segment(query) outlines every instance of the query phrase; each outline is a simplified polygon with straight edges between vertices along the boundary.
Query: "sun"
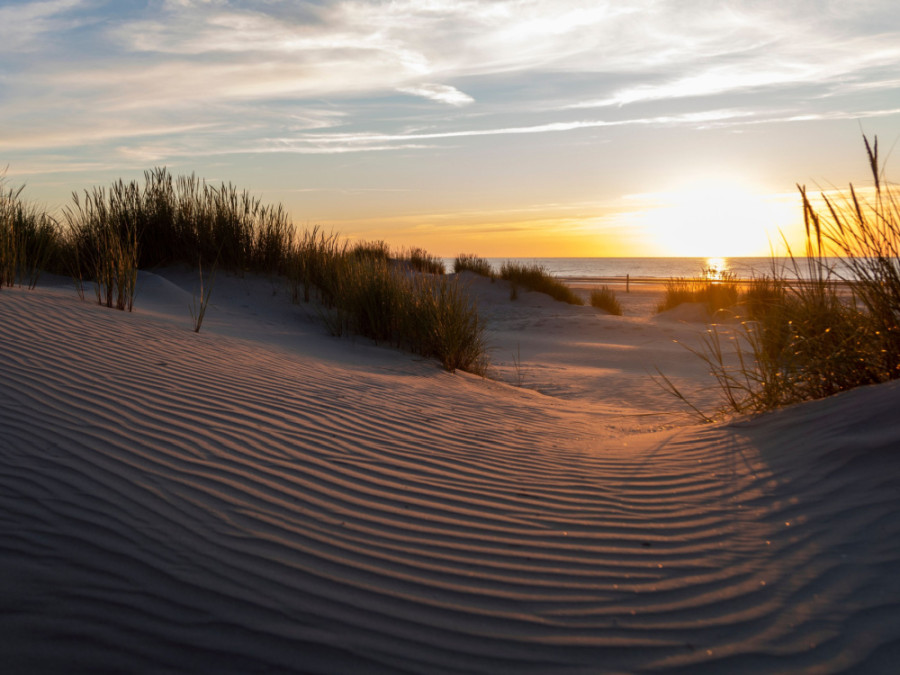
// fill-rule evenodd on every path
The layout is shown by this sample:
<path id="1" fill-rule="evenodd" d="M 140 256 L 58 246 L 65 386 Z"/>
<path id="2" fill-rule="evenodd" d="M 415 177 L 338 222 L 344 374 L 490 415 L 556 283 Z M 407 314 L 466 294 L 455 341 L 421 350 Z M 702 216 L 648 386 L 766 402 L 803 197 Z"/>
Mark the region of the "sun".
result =
<path id="1" fill-rule="evenodd" d="M 779 236 L 778 232 L 789 225 L 796 217 L 794 203 L 788 204 L 782 196 L 757 192 L 738 183 L 719 180 L 708 180 L 682 186 L 674 190 L 640 196 L 646 206 L 637 217 L 652 248 L 662 255 L 677 257 L 726 257 L 768 255 Z"/>

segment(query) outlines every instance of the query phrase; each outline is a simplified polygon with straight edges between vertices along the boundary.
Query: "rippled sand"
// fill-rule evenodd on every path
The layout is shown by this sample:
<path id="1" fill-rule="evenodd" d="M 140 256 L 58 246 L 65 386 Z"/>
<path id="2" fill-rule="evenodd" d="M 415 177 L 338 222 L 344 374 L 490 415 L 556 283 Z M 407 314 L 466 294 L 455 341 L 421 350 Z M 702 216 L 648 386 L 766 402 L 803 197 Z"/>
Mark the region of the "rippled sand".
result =
<path id="1" fill-rule="evenodd" d="M 290 305 L 277 281 L 218 279 L 207 321 L 199 335 L 190 331 L 191 275 L 173 272 L 166 277 L 142 274 L 134 314 L 102 309 L 64 288 L 0 291 L 0 660 L 3 672 L 387 673 L 892 672 L 900 655 L 900 387 L 891 383 L 729 424 L 697 426 L 647 376 L 658 366 L 706 405 L 715 399 L 702 367 L 673 338 L 691 343 L 703 325 L 645 314 L 638 296 L 623 299 L 632 316 L 611 317 L 525 293 L 513 304 L 504 285 L 474 281 L 493 347 L 492 379 L 443 372 L 432 362 L 355 340 L 329 338 L 309 307 Z"/>

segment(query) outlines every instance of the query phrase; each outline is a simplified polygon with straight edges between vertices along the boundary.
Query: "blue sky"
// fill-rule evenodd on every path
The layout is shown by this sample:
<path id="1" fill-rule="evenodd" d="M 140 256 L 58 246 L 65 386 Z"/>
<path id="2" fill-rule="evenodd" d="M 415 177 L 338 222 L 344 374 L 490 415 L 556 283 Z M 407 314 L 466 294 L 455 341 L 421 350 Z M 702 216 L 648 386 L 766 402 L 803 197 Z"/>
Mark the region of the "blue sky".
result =
<path id="1" fill-rule="evenodd" d="M 470 250 L 487 256 L 534 255 L 766 254 L 767 239 L 778 227 L 790 230 L 799 212 L 794 183 L 828 186 L 867 182 L 861 132 L 879 136 L 883 156 L 900 138 L 900 15 L 894 2 L 773 2 L 504 0 L 480 1 L 311 2 L 196 0 L 48 0 L 36 2 L 0 0 L 0 164 L 7 165 L 7 182 L 26 183 L 26 196 L 54 210 L 66 205 L 71 191 L 137 177 L 154 166 L 234 184 L 289 209 L 297 225 L 320 225 L 352 237 L 384 239 L 395 245 L 421 245 L 442 256 Z"/>

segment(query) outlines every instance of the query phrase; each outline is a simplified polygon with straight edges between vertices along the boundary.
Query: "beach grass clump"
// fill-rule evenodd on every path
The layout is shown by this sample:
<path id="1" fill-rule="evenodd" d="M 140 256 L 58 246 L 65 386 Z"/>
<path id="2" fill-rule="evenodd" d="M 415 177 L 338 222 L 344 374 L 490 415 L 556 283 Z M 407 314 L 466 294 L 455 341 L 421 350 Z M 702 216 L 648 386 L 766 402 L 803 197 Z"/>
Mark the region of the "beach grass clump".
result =
<path id="1" fill-rule="evenodd" d="M 21 197 L 24 186 L 17 188 L 6 188 L 0 175 L 0 289 L 4 286 L 25 285 L 30 289 L 34 288 L 42 271 L 55 264 L 62 243 L 60 231 L 56 221 L 33 205 L 27 204 Z"/>
<path id="2" fill-rule="evenodd" d="M 389 245 L 381 239 L 374 241 L 360 241 L 354 244 L 349 250 L 350 255 L 359 259 L 378 260 L 386 262 L 392 259 L 392 253 Z"/>
<path id="3" fill-rule="evenodd" d="M 488 260 L 480 257 L 475 254 L 459 254 L 454 261 L 454 273 L 459 273 L 465 271 L 469 271 L 482 276 L 490 278 L 493 281 L 496 276 Z"/>
<path id="4" fill-rule="evenodd" d="M 622 308 L 614 292 L 606 286 L 593 289 L 590 295 L 590 306 L 604 310 L 612 315 L 621 316 L 623 313 Z"/>
<path id="5" fill-rule="evenodd" d="M 404 297 L 409 291 L 408 279 L 395 270 L 393 264 L 387 260 L 351 255 L 344 259 L 335 261 L 334 278 L 335 286 L 330 290 L 328 297 L 334 308 L 333 319 L 329 326 L 333 334 L 340 335 L 349 333 L 365 336 L 377 342 L 400 347 L 404 333 Z"/>
<path id="6" fill-rule="evenodd" d="M 133 307 L 139 260 L 139 245 L 138 222 L 134 215 L 139 208 L 140 194 L 139 187 L 134 183 L 126 184 L 120 180 L 107 191 L 102 188 L 86 191 L 83 200 L 73 193 L 73 204 L 65 209 L 64 215 L 70 229 L 71 245 L 79 275 L 83 274 L 94 281 L 95 293 L 98 303 L 107 307 L 131 311 Z"/>
<path id="7" fill-rule="evenodd" d="M 483 323 L 478 315 L 476 303 L 458 279 L 449 279 L 443 275 L 414 269 L 407 259 L 393 260 L 381 242 L 349 244 L 314 227 L 298 238 L 289 257 L 288 274 L 294 300 L 299 301 L 302 292 L 304 301 L 317 300 L 324 323 L 333 336 L 360 335 L 384 344 L 436 359 L 449 371 L 461 370 L 484 375 L 488 362 Z"/>
<path id="8" fill-rule="evenodd" d="M 343 261 L 348 256 L 348 243 L 342 240 L 333 232 L 327 234 L 317 226 L 305 230 L 291 244 L 285 263 L 285 271 L 293 302 L 299 302 L 302 294 L 303 302 L 310 302 L 313 289 L 317 289 L 319 296 L 328 306 L 333 306 L 338 287 L 339 269 L 339 261 Z"/>
<path id="9" fill-rule="evenodd" d="M 445 274 L 445 267 L 442 259 L 429 253 L 421 248 L 414 247 L 405 252 L 401 255 L 401 259 L 408 263 L 412 269 L 422 273 L 441 275 Z"/>
<path id="10" fill-rule="evenodd" d="M 733 276 L 726 273 L 720 279 L 698 278 L 679 278 L 669 279 L 666 283 L 666 289 L 664 298 L 657 306 L 658 313 L 672 309 L 684 303 L 702 303 L 710 315 L 714 315 L 717 311 L 735 306 L 739 299 L 739 292 L 737 280 Z"/>
<path id="11" fill-rule="evenodd" d="M 483 321 L 479 317 L 476 304 L 459 280 L 439 276 L 420 277 L 415 280 L 409 319 L 412 334 L 417 335 L 418 352 L 438 360 L 446 370 L 453 372 L 457 369 L 481 375 L 485 374 L 488 363 Z"/>
<path id="12" fill-rule="evenodd" d="M 334 335 L 355 334 L 370 338 L 376 342 L 408 350 L 439 361 L 449 371 L 461 370 L 483 375 L 488 365 L 483 323 L 479 317 L 476 304 L 457 279 L 449 279 L 444 276 L 418 273 L 410 274 L 394 261 L 355 255 L 350 252 L 335 255 L 328 263 L 332 270 L 326 278 L 327 288 L 319 289 L 324 308 L 322 312 L 326 325 Z"/>
<path id="13" fill-rule="evenodd" d="M 567 286 L 553 277 L 543 266 L 536 264 L 528 264 L 509 261 L 502 263 L 500 274 L 500 278 L 509 281 L 514 290 L 519 287 L 549 295 L 559 301 L 574 305 L 584 305 L 583 300 Z"/>
<path id="14" fill-rule="evenodd" d="M 754 319 L 762 317 L 768 312 L 784 306 L 787 289 L 786 281 L 780 275 L 775 274 L 771 275 L 755 276 L 747 282 L 740 294 L 739 301 L 745 308 L 749 318 Z"/>
<path id="15" fill-rule="evenodd" d="M 865 202 L 851 184 L 849 194 L 838 200 L 822 195 L 823 208 L 813 204 L 804 187 L 798 186 L 803 204 L 806 233 L 806 256 L 792 259 L 792 279 L 783 274 L 758 285 L 760 303 L 747 302 L 751 317 L 728 339 L 713 325 L 696 354 L 706 361 L 722 392 L 726 410 L 739 413 L 760 412 L 798 402 L 822 398 L 863 385 L 874 384 L 900 378 L 900 196 L 879 174 L 877 145 L 864 140 L 874 180 L 873 198 Z M 667 380 L 671 391 L 682 398 Z"/>
<path id="16" fill-rule="evenodd" d="M 287 273 L 293 247 L 294 227 L 282 205 L 271 206 L 230 184 L 210 185 L 193 175 L 174 177 L 163 167 L 144 172 L 144 182 L 119 180 L 106 188 L 96 188 L 73 194 L 73 202 L 63 210 L 67 226 L 63 257 L 67 258 L 78 288 L 84 278 L 93 280 L 99 301 L 107 306 L 132 309 L 137 270 L 180 263 L 220 268 L 230 272 Z"/>
<path id="17" fill-rule="evenodd" d="M 792 287 L 782 303 L 770 305 L 757 319 L 744 321 L 726 338 L 718 326 L 712 325 L 703 337 L 700 348 L 692 351 L 705 361 L 718 384 L 727 410 L 738 413 L 761 412 L 799 402 L 823 398 L 851 388 L 884 380 L 875 364 L 878 359 L 878 341 L 865 313 L 843 298 L 832 285 L 806 284 Z"/>
<path id="18" fill-rule="evenodd" d="M 860 197 L 851 183 L 848 194 L 834 200 L 823 194 L 824 208 L 821 213 L 814 208 L 804 187 L 798 186 L 803 202 L 808 239 L 814 239 L 819 250 L 824 250 L 840 260 L 842 268 L 849 271 L 843 277 L 851 282 L 855 298 L 865 309 L 867 317 L 874 327 L 882 347 L 881 369 L 892 379 L 900 377 L 900 190 L 886 181 L 879 165 L 877 137 L 872 144 L 864 137 L 865 148 L 874 183 L 873 195 L 868 201 Z"/>
<path id="19" fill-rule="evenodd" d="M 246 191 L 239 191 L 233 184 L 210 185 L 193 175 L 173 177 L 164 167 L 144 172 L 144 182 L 133 181 L 126 183 L 120 180 L 107 189 L 106 208 L 110 222 L 117 222 L 122 230 L 134 231 L 139 244 L 138 267 L 145 269 L 178 263 L 214 265 L 231 272 L 283 273 L 294 234 L 294 228 L 287 213 L 281 205 L 266 205 Z M 99 191 L 95 189 L 92 193 L 86 191 L 83 202 L 97 202 Z M 73 212 L 78 212 L 82 205 L 76 196 Z"/>

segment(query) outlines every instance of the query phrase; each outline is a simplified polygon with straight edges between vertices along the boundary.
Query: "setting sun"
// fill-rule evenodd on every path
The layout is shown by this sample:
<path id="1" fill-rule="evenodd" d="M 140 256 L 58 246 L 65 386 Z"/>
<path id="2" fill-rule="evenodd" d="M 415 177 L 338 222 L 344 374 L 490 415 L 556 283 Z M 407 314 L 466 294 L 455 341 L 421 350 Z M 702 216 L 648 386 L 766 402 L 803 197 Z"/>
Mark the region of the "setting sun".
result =
<path id="1" fill-rule="evenodd" d="M 717 257 L 767 255 L 770 250 L 770 242 L 778 244 L 779 233 L 797 220 L 797 201 L 794 196 L 768 195 L 757 193 L 738 184 L 721 181 L 707 181 L 701 184 L 693 183 L 672 191 L 635 195 L 642 208 L 636 216 L 637 223 L 651 241 L 657 254 L 671 256 L 700 256 Z"/>
<path id="2" fill-rule="evenodd" d="M 900 182 L 900 14 L 897 2 L 782 2 L 667 0 L 0 0 L 0 665 L 0 673 L 122 672 L 269 673 L 719 673 L 896 672 L 900 653 Z"/>

